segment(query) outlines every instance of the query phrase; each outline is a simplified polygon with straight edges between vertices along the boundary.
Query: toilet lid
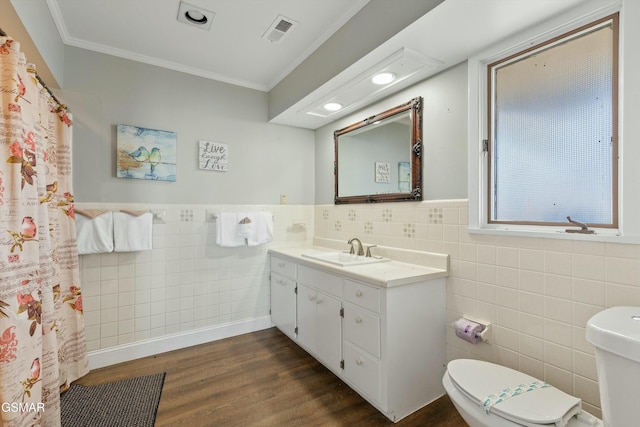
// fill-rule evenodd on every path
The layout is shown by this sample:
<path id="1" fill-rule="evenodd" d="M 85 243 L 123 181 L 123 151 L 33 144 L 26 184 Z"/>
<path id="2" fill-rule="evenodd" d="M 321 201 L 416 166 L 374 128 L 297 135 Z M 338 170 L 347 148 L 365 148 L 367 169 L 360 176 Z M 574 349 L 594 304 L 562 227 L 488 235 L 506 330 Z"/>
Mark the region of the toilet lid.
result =
<path id="1" fill-rule="evenodd" d="M 569 395 L 554 387 L 548 385 L 544 388 L 533 385 L 533 391 L 526 391 L 512 397 L 508 397 L 490 407 L 489 412 L 525 425 L 563 424 L 562 420 L 566 420 L 581 411 L 581 400 Z M 449 362 L 447 369 L 449 375 L 456 387 L 476 403 L 483 410 L 488 397 L 498 395 L 505 389 L 514 389 L 522 385 L 527 386 L 534 384 L 541 385 L 545 383 L 533 377 L 503 366 L 483 361 L 467 359 L 459 359 Z"/>

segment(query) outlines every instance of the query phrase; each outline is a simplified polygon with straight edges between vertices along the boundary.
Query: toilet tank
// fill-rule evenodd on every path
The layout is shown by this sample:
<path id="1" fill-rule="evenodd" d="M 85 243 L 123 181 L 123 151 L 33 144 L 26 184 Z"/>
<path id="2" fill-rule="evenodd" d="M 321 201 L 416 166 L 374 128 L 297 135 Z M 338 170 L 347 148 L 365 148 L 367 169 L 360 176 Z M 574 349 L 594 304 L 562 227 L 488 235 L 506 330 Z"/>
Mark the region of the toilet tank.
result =
<path id="1" fill-rule="evenodd" d="M 595 346 L 595 354 L 599 387 L 604 424 L 608 427 L 622 427 L 638 425 L 638 398 L 637 389 L 640 382 L 640 307 L 612 307 L 596 314 L 587 322 L 586 335 L 587 340 Z"/>

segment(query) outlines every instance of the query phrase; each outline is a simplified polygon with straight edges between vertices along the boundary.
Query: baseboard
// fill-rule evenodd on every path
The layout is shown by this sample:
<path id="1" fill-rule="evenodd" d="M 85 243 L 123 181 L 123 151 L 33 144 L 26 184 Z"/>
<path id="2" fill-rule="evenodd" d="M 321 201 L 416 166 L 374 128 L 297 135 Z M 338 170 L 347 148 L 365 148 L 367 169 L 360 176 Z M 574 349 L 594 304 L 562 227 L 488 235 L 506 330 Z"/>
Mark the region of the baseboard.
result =
<path id="1" fill-rule="evenodd" d="M 228 323 L 213 326 L 164 336 L 128 344 L 88 352 L 89 369 L 96 369 L 144 357 L 188 347 L 265 329 L 273 326 L 270 316 L 262 317 Z"/>

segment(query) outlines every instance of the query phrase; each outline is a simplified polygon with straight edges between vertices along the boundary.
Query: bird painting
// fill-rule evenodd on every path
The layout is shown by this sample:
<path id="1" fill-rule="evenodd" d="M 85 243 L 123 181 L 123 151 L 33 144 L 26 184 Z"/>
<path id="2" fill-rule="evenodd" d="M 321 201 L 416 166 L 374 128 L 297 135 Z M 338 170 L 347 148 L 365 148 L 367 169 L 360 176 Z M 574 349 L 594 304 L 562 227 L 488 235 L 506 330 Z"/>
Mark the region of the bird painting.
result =
<path id="1" fill-rule="evenodd" d="M 150 156 L 148 151 L 145 146 L 140 146 L 137 150 L 129 154 L 133 159 L 139 162 L 144 162 L 149 160 L 149 156 Z"/>
<path id="2" fill-rule="evenodd" d="M 117 163 L 117 177 L 152 180 L 176 181 L 176 133 L 127 125 L 117 125 L 117 144 L 118 148 Z"/>
<path id="3" fill-rule="evenodd" d="M 160 163 L 161 159 L 161 156 L 160 149 L 156 147 L 154 147 L 149 155 L 149 160 L 151 168 L 151 174 L 154 175 L 154 171 L 156 166 Z"/>
<path id="4" fill-rule="evenodd" d="M 139 146 L 139 148 L 133 152 L 128 154 L 136 161 L 140 163 L 148 162 L 150 165 L 150 175 L 155 175 L 155 169 L 157 165 L 161 162 L 161 156 L 160 149 L 156 147 L 152 148 L 151 152 L 144 146 Z"/>

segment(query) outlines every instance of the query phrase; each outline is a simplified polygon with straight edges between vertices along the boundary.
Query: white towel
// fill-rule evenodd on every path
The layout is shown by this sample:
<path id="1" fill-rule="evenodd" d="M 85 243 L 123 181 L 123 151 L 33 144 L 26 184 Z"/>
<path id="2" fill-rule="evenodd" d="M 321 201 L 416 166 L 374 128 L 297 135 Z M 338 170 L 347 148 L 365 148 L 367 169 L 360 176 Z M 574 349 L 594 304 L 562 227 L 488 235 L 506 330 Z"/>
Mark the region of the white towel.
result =
<path id="1" fill-rule="evenodd" d="M 153 215 L 149 212 L 137 216 L 129 213 L 121 212 L 114 212 L 114 239 L 115 245 L 114 247 L 116 252 L 126 252 L 152 250 L 152 237 Z"/>
<path id="2" fill-rule="evenodd" d="M 254 224 L 252 219 L 250 218 L 249 213 L 245 212 L 238 212 L 237 214 L 238 222 L 237 229 L 237 233 L 238 237 L 247 238 L 254 234 Z"/>
<path id="3" fill-rule="evenodd" d="M 247 237 L 247 246 L 256 246 L 268 243 L 273 240 L 273 215 L 269 212 L 253 212 L 248 214 L 248 216 L 251 220 L 253 225 L 253 233 Z"/>
<path id="4" fill-rule="evenodd" d="M 77 246 L 79 255 L 85 254 L 108 253 L 114 251 L 113 232 L 113 216 L 111 211 L 106 211 L 92 218 L 79 213 L 75 217 Z"/>
<path id="5" fill-rule="evenodd" d="M 219 246 L 228 247 L 235 247 L 245 245 L 245 239 L 238 235 L 238 226 L 239 220 L 243 218 L 238 219 L 238 214 L 234 212 L 220 212 L 217 217 L 216 222 L 216 242 Z"/>

